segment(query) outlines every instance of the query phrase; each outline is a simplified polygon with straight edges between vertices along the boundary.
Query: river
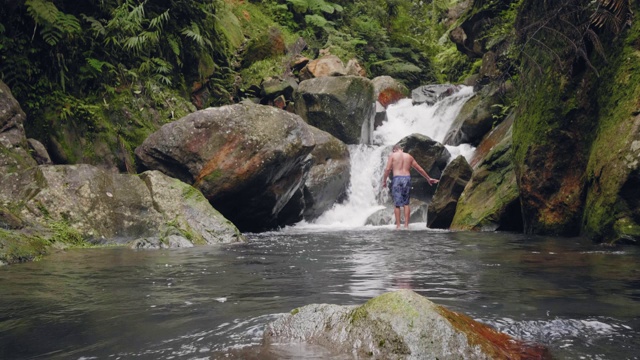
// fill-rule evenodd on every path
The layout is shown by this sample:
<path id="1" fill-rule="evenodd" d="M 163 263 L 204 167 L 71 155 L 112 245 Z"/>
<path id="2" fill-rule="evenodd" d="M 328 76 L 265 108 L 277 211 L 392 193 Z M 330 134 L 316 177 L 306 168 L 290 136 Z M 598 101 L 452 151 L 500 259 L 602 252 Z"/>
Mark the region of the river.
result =
<path id="1" fill-rule="evenodd" d="M 365 226 L 367 218 L 381 208 L 381 173 L 388 147 L 414 131 L 441 142 L 460 108 L 473 92 L 463 87 L 459 93 L 432 106 L 414 106 L 407 99 L 388 109 L 389 121 L 372 134 L 373 145 L 351 145 L 352 175 L 348 201 L 334 207 L 317 220 L 266 233 L 246 234 L 248 243 L 164 250 L 135 250 L 119 248 L 63 250 L 36 262 L 0 267 L 0 359 L 261 359 L 259 347 L 264 325 L 294 308 L 313 303 L 360 304 L 387 291 L 409 288 L 439 304 L 468 315 L 520 339 L 546 345 L 556 359 L 639 359 L 640 347 L 640 247 L 602 247 L 580 238 L 537 237 L 514 233 L 436 231 L 419 222 L 410 224 L 409 230 L 393 230 L 394 225 Z M 269 359 L 331 359 L 325 350 L 301 345 L 268 349 Z M 470 156 L 474 149 L 465 144 L 447 149 L 454 155 Z"/>
<path id="2" fill-rule="evenodd" d="M 60 252 L 39 261 L 0 268 L 0 359 L 221 359 L 236 348 L 247 352 L 260 342 L 263 326 L 281 314 L 309 303 L 360 304 L 377 295 L 397 289 L 409 288 L 437 303 L 470 316 L 519 338 L 548 346 L 557 359 L 638 359 L 640 346 L 640 251 L 637 247 L 603 248 L 577 238 L 534 237 L 508 233 L 460 233 L 429 230 L 417 222 L 407 230 L 397 231 L 388 226 L 335 231 L 286 229 L 278 232 L 248 235 L 249 241 L 245 244 L 164 250 L 82 249 Z M 294 348 L 278 353 L 281 359 L 328 358 L 316 349 Z"/>

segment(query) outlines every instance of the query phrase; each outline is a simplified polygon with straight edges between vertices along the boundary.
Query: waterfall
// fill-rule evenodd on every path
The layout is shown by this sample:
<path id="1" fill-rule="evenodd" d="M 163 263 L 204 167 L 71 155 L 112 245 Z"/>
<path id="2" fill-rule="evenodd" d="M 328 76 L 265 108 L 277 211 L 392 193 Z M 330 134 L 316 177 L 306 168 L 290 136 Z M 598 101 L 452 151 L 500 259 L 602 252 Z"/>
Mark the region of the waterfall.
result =
<path id="1" fill-rule="evenodd" d="M 455 94 L 445 98 L 430 106 L 426 104 L 413 105 L 411 99 L 404 99 L 387 108 L 387 121 L 376 129 L 372 135 L 373 145 L 348 145 L 351 159 L 351 171 L 350 186 L 347 199 L 344 203 L 335 205 L 312 223 L 302 222 L 295 227 L 342 230 L 364 226 L 368 217 L 379 210 L 386 207 L 379 202 L 388 200 L 388 192 L 381 190 L 381 182 L 386 160 L 391 146 L 410 134 L 419 133 L 427 136 L 439 142 L 443 141 L 450 127 L 464 104 L 473 94 L 472 87 L 464 86 Z M 469 161 L 475 149 L 466 143 L 459 146 L 446 146 L 452 156 L 451 160 L 460 155 L 464 155 Z"/>

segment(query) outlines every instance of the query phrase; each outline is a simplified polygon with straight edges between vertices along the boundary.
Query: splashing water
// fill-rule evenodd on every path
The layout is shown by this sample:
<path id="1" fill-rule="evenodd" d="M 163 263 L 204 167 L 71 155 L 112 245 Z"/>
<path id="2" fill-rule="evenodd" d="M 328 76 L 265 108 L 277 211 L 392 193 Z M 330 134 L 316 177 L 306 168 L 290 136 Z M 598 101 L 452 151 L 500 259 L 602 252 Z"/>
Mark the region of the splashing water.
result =
<path id="1" fill-rule="evenodd" d="M 341 230 L 364 226 L 368 217 L 385 206 L 379 204 L 379 200 L 386 201 L 389 195 L 387 190 L 381 188 L 381 182 L 389 147 L 411 134 L 418 133 L 425 135 L 438 142 L 442 142 L 456 117 L 465 103 L 473 94 L 473 87 L 463 86 L 457 93 L 441 100 L 431 106 L 425 104 L 413 105 L 411 99 L 404 99 L 387 108 L 387 121 L 375 130 L 372 137 L 374 145 L 350 145 L 349 149 L 351 160 L 351 171 L 350 186 L 347 200 L 342 204 L 337 204 L 312 223 L 302 222 L 295 227 Z M 451 154 L 451 160 L 462 154 L 469 161 L 475 148 L 468 144 L 463 144 L 459 146 L 445 146 Z"/>

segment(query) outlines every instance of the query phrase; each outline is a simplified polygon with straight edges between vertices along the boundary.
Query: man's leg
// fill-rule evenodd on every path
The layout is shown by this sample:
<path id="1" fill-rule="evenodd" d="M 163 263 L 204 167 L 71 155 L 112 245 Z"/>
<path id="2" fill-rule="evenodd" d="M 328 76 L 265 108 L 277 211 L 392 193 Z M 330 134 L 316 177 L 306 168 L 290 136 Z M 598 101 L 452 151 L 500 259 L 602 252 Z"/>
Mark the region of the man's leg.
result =
<path id="1" fill-rule="evenodd" d="M 397 229 L 400 228 L 400 215 L 401 217 L 400 207 L 396 206 L 394 209 L 394 213 L 396 222 L 396 227 Z"/>
<path id="2" fill-rule="evenodd" d="M 410 211 L 410 207 L 408 204 L 404 206 L 404 213 L 405 219 L 404 217 L 405 228 L 408 228 L 409 223 Z"/>

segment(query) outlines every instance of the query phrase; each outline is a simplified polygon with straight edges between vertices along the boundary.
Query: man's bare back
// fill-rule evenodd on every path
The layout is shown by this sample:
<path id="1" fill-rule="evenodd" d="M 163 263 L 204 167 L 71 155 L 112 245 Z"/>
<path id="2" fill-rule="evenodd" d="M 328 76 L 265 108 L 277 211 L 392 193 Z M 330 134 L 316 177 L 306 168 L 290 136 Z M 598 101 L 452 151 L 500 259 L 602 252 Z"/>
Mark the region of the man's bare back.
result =
<path id="1" fill-rule="evenodd" d="M 394 176 L 409 176 L 412 165 L 415 160 L 410 154 L 401 151 L 397 151 L 390 154 L 389 161 L 391 165 L 392 172 Z"/>
<path id="2" fill-rule="evenodd" d="M 407 153 L 403 152 L 402 148 L 396 145 L 394 147 L 392 152 L 389 156 L 383 177 L 383 187 L 388 176 L 392 172 L 394 177 L 397 176 L 410 176 L 410 169 L 413 168 L 422 176 L 427 180 L 430 185 L 438 183 L 438 180 L 430 177 L 426 172 L 415 160 L 413 156 Z"/>

